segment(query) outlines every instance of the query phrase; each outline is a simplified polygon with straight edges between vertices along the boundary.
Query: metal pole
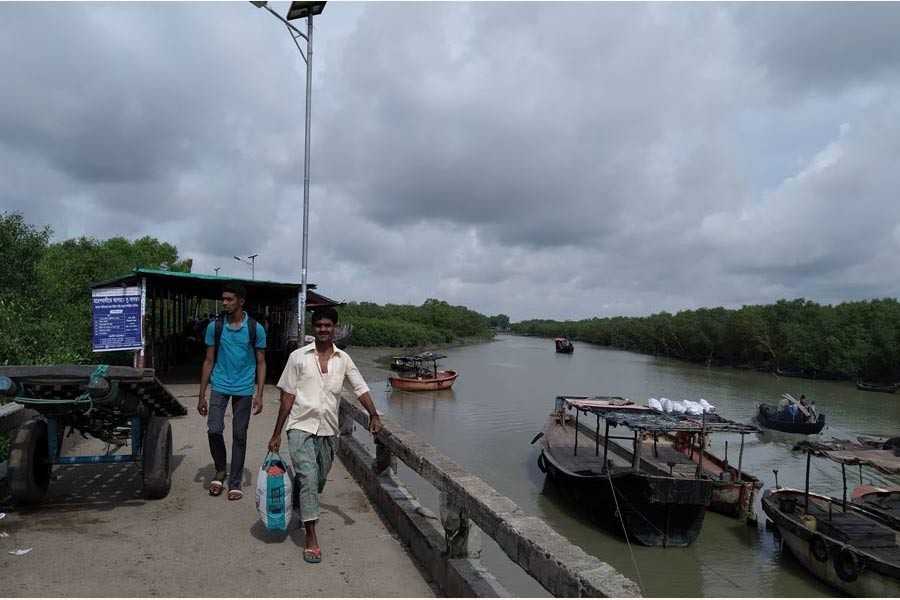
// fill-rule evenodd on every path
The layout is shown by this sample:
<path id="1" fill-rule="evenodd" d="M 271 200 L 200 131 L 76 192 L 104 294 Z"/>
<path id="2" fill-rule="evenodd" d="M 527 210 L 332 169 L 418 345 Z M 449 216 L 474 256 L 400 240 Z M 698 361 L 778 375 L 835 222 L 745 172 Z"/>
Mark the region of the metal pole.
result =
<path id="1" fill-rule="evenodd" d="M 573 455 L 577 456 L 578 442 L 578 434 L 579 412 L 580 412 L 576 407 L 575 418 L 575 431 L 574 450 Z"/>
<path id="2" fill-rule="evenodd" d="M 311 91 L 313 60 L 313 16 L 310 12 L 307 18 L 308 30 L 307 36 L 306 75 L 306 99 L 305 132 L 304 188 L 303 209 L 303 225 L 301 283 L 301 290 L 298 304 L 299 316 L 299 340 L 298 344 L 302 347 L 305 343 L 305 321 L 307 286 L 308 246 L 309 194 L 310 170 L 310 136 L 311 114 Z"/>
<path id="3" fill-rule="evenodd" d="M 599 430 L 600 418 L 598 413 L 596 416 L 595 443 L 595 456 L 599 456 Z"/>
<path id="4" fill-rule="evenodd" d="M 741 444 L 739 453 L 739 457 L 738 470 L 737 477 L 738 481 L 743 481 L 742 476 L 743 475 L 742 470 L 742 459 L 744 447 L 744 433 L 741 433 Z"/>

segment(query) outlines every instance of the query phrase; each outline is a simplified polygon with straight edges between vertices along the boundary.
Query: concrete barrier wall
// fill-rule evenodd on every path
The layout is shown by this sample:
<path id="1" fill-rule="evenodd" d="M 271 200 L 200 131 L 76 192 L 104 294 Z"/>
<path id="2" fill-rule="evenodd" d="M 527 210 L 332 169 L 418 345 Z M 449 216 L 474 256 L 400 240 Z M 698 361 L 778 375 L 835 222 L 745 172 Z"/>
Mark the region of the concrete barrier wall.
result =
<path id="1" fill-rule="evenodd" d="M 464 552 L 468 521 L 474 522 L 487 535 L 494 539 L 509 558 L 520 566 L 555 597 L 637 597 L 641 595 L 638 585 L 595 557 L 587 554 L 547 525 L 543 520 L 526 515 L 515 503 L 391 419 L 382 417 L 384 427 L 376 440 L 377 449 L 375 458 L 349 435 L 353 422 L 368 427 L 368 415 L 358 404 L 345 398 L 341 402 L 341 436 L 339 446 L 341 458 L 386 517 L 408 543 L 423 567 L 448 596 L 490 596 L 505 595 L 505 591 L 473 561 L 451 573 L 450 569 Z M 387 469 L 392 457 L 396 457 L 437 488 L 441 495 L 442 513 L 438 519 L 422 519 L 417 504 Z M 460 584 L 461 572 L 472 576 L 472 580 Z"/>

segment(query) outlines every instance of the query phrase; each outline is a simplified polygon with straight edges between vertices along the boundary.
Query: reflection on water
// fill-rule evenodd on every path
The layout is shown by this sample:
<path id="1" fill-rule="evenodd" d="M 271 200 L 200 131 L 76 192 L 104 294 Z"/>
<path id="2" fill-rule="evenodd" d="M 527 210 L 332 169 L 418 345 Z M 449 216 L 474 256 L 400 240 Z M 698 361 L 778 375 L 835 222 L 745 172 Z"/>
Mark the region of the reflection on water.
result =
<path id="1" fill-rule="evenodd" d="M 890 395 L 859 392 L 852 383 L 791 379 L 733 369 L 716 369 L 576 343 L 574 355 L 556 354 L 552 340 L 502 336 L 492 343 L 446 350 L 445 366 L 461 373 L 452 390 L 421 392 L 390 391 L 385 381 L 370 383 L 377 407 L 519 504 L 525 512 L 541 518 L 579 546 L 641 583 L 647 596 L 830 596 L 841 595 L 810 575 L 765 526 L 765 517 L 757 501 L 758 526 L 750 527 L 718 514 L 707 513 L 700 536 L 689 548 L 650 548 L 632 545 L 583 519 L 545 481 L 536 464 L 538 450 L 529 442 L 542 429 L 557 395 L 622 395 L 644 404 L 648 397 L 667 397 L 673 400 L 706 398 L 726 418 L 749 423 L 755 416 L 755 402 L 774 403 L 784 393 L 816 399 L 817 408 L 828 416 L 821 438 L 855 439 L 856 435 L 899 435 L 900 400 Z M 805 477 L 805 455 L 792 452 L 793 444 L 805 437 L 768 431 L 746 436 L 741 466 L 764 482 L 766 488 L 773 487 L 776 468 L 780 485 L 801 488 Z M 546 592 L 505 559 L 497 546 L 484 539 L 484 562 L 514 594 L 546 596 Z M 841 465 L 814 457 L 811 464 L 811 491 L 841 496 Z M 737 465 L 740 435 L 720 434 L 712 437 L 711 450 L 723 456 L 727 440 L 730 463 Z M 425 504 L 436 510 L 436 493 L 401 469 L 401 476 Z M 864 468 L 862 480 L 883 485 L 900 485 L 898 479 Z M 857 484 L 860 476 L 856 468 L 847 469 L 849 487 Z"/>

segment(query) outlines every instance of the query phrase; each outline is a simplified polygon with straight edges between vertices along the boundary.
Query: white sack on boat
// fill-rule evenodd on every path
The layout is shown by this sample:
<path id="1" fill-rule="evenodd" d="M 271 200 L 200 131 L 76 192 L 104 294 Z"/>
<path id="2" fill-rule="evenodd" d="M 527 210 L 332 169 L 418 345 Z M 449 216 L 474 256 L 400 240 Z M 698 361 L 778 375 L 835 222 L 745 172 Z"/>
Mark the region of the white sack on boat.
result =
<path id="1" fill-rule="evenodd" d="M 672 403 L 672 412 L 678 414 L 682 414 L 686 412 L 686 407 L 684 403 L 676 401 Z"/>
<path id="2" fill-rule="evenodd" d="M 659 400 L 655 398 L 650 398 L 647 402 L 647 406 L 651 408 L 656 410 L 663 411 L 663 407 Z"/>
<path id="3" fill-rule="evenodd" d="M 666 398 L 662 398 L 661 400 L 661 404 L 662 404 L 666 413 L 672 413 L 674 409 L 673 404 L 673 403 L 670 399 Z"/>
<path id="4" fill-rule="evenodd" d="M 705 412 L 715 412 L 716 408 L 712 405 L 707 402 L 706 400 L 701 398 L 699 402 L 703 407 Z"/>
<path id="5" fill-rule="evenodd" d="M 697 416 L 698 415 L 703 415 L 704 409 L 700 403 L 687 400 L 683 400 L 685 407 L 688 414 Z"/>

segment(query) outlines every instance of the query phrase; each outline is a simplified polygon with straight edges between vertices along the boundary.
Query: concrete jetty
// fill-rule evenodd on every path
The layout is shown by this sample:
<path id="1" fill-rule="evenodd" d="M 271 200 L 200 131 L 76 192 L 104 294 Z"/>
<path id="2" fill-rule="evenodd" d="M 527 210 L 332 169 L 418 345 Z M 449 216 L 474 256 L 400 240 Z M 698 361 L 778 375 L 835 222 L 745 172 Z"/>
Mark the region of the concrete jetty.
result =
<path id="1" fill-rule="evenodd" d="M 162 500 L 143 499 L 139 466 L 132 464 L 103 464 L 60 467 L 44 502 L 34 507 L 16 506 L 6 494 L 0 494 L 0 531 L 9 535 L 0 539 L 0 596 L 75 596 L 308 597 L 435 597 L 435 593 L 410 553 L 385 523 L 340 461 L 336 459 L 323 495 L 319 534 L 324 559 L 319 565 L 302 562 L 303 531 L 295 515 L 286 533 L 268 533 L 258 519 L 254 499 L 256 472 L 263 460 L 276 416 L 278 389 L 267 385 L 264 411 L 251 419 L 244 477 L 244 498 L 238 502 L 208 495 L 207 487 L 214 471 L 208 448 L 205 419 L 195 412 L 198 384 L 171 384 L 167 387 L 190 409 L 190 416 L 172 420 L 175 468 L 171 493 Z M 107 450 L 105 442 L 81 439 L 68 454 L 102 454 Z M 17 557 L 9 552 L 31 548 L 31 552 Z M 230 410 L 226 423 L 230 432 Z"/>

